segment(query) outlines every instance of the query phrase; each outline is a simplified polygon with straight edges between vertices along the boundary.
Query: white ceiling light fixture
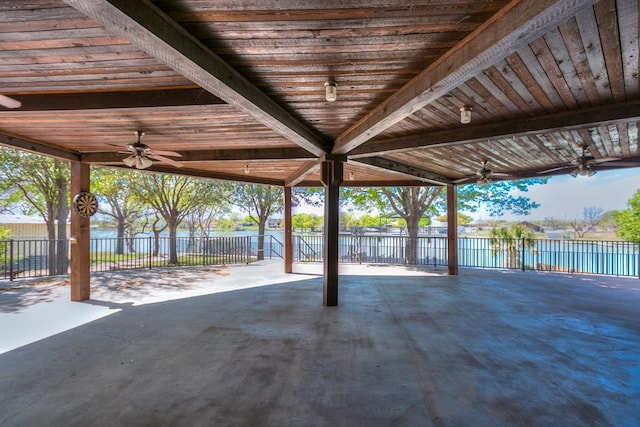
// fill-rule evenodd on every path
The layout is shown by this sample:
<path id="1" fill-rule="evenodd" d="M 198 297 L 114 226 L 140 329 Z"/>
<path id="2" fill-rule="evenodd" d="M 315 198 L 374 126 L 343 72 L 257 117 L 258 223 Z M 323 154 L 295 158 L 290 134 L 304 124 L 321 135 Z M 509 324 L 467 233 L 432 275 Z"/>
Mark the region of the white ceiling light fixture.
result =
<path id="1" fill-rule="evenodd" d="M 250 175 L 250 168 L 249 164 L 246 164 L 244 167 L 244 173 L 248 175 L 249 173 Z"/>
<path id="2" fill-rule="evenodd" d="M 350 181 L 354 181 L 355 179 L 355 173 L 353 172 L 349 172 L 349 179 Z"/>
<path id="3" fill-rule="evenodd" d="M 337 84 L 334 80 L 330 80 L 326 82 L 325 81 L 324 87 L 325 85 L 325 97 L 327 102 L 335 102 L 337 98 Z"/>
<path id="4" fill-rule="evenodd" d="M 464 106 L 460 108 L 460 120 L 462 124 L 467 124 L 471 122 L 471 115 L 472 107 L 468 106 Z"/>

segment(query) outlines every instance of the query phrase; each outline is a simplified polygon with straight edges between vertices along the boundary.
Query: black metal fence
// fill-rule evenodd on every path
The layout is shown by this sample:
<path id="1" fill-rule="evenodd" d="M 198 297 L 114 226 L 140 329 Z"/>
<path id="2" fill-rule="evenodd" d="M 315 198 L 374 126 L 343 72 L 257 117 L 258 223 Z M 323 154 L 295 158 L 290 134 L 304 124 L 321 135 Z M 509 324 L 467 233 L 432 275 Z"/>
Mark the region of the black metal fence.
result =
<path id="1" fill-rule="evenodd" d="M 617 241 L 529 239 L 458 238 L 458 265 L 462 267 L 481 268 L 494 268 L 626 276 L 640 276 L 640 256 L 638 243 Z M 416 251 L 415 256 L 407 253 L 408 237 L 395 235 L 354 235 L 342 234 L 339 240 L 339 262 L 356 263 L 412 264 L 417 265 L 446 266 L 448 262 L 447 238 L 436 236 L 419 236 L 415 243 Z M 303 262 L 319 262 L 323 260 L 323 235 L 294 235 L 293 240 L 294 261 Z"/>
<path id="2" fill-rule="evenodd" d="M 170 239 L 166 237 L 155 238 L 151 237 L 142 237 L 131 239 L 103 238 L 90 240 L 90 259 L 92 272 L 160 267 L 165 267 L 173 265 L 188 266 L 203 265 L 244 264 L 252 262 L 259 258 L 258 241 L 257 236 L 225 236 L 221 237 L 177 237 L 175 242 L 176 248 L 176 260 L 170 260 Z M 49 250 L 58 247 L 57 241 L 43 240 L 8 240 L 0 242 L 0 279 L 10 279 L 47 276 L 56 275 L 55 266 L 50 266 L 48 261 L 57 254 Z M 275 236 L 265 236 L 263 258 L 281 258 L 283 245 Z M 69 273 L 65 270 L 62 274 Z"/>
<path id="3" fill-rule="evenodd" d="M 617 241 L 526 239 L 515 240 L 482 238 L 459 238 L 458 243 L 458 265 L 462 267 L 513 269 L 626 276 L 640 276 L 640 255 L 637 243 Z M 90 239 L 91 272 L 162 267 L 173 265 L 187 266 L 196 265 L 244 264 L 255 261 L 261 255 L 258 249 L 258 236 L 224 236 L 218 237 L 176 237 L 176 260 L 170 260 L 170 238 L 141 237 L 125 241 L 113 238 Z M 395 264 L 409 264 L 433 266 L 447 266 L 447 238 L 438 236 L 419 236 L 414 243 L 415 255 L 407 252 L 409 237 L 399 235 L 367 235 L 341 234 L 339 240 L 339 263 Z M 49 263 L 53 249 L 61 246 L 57 241 L 41 240 L 0 240 L 0 280 L 55 275 L 56 266 Z M 294 234 L 293 239 L 293 259 L 297 262 L 321 262 L 323 258 L 324 238 L 319 234 Z M 273 235 L 266 235 L 261 258 L 283 258 L 283 243 Z"/>

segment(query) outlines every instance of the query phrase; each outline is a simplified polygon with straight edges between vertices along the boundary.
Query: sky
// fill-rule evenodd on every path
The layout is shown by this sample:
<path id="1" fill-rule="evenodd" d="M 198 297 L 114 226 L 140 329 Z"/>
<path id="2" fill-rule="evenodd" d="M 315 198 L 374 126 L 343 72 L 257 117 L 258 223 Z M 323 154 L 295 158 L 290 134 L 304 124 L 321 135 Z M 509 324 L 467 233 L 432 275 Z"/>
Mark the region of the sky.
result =
<path id="1" fill-rule="evenodd" d="M 598 171 L 593 177 L 585 177 L 579 176 L 574 178 L 569 175 L 555 176 L 550 178 L 547 184 L 532 186 L 525 195 L 542 205 L 531 212 L 529 216 L 518 216 L 511 214 L 506 214 L 499 219 L 512 220 L 542 220 L 549 217 L 565 220 L 583 219 L 583 212 L 585 207 L 598 207 L 606 211 L 627 209 L 626 203 L 640 187 L 640 169 L 635 168 L 608 171 Z M 471 214 L 475 220 L 497 219 L 489 217 L 484 211 Z"/>
<path id="2" fill-rule="evenodd" d="M 640 187 L 640 168 L 630 168 L 608 171 L 598 171 L 594 176 L 588 177 L 578 176 L 574 178 L 569 175 L 554 176 L 550 178 L 547 184 L 533 186 L 524 194 L 540 204 L 540 207 L 534 210 L 527 216 L 522 216 L 506 213 L 500 217 L 490 217 L 487 212 L 482 210 L 469 214 L 476 222 L 491 219 L 502 219 L 510 221 L 520 221 L 524 220 L 533 221 L 543 220 L 550 217 L 563 220 L 583 219 L 584 207 L 595 207 L 602 208 L 604 212 L 612 210 L 620 210 L 628 208 L 626 203 Z M 306 206 L 302 209 L 295 209 L 294 213 L 306 212 L 322 216 L 324 208 Z"/>

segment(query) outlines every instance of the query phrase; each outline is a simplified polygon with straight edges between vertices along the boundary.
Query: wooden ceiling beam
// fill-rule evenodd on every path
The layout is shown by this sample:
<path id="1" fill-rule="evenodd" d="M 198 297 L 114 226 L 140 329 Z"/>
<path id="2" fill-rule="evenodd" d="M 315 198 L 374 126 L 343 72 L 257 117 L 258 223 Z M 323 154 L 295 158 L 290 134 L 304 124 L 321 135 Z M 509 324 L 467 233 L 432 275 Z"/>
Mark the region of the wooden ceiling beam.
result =
<path id="1" fill-rule="evenodd" d="M 216 150 L 206 150 L 176 151 L 183 156 L 175 159 L 181 162 L 224 161 L 258 161 L 301 160 L 315 159 L 316 157 L 303 148 L 297 147 L 289 148 L 242 149 Z M 124 153 L 119 153 L 116 148 L 114 151 L 104 152 L 87 152 L 80 155 L 83 162 L 90 163 L 118 163 L 128 154 Z"/>
<path id="2" fill-rule="evenodd" d="M 332 152 L 336 154 L 349 153 L 370 139 L 454 89 L 478 73 L 502 60 L 522 46 L 544 34 L 549 28 L 556 27 L 585 8 L 592 5 L 597 0 L 514 0 L 413 79 L 352 126 L 336 139 Z"/>
<path id="3" fill-rule="evenodd" d="M 141 90 L 131 91 L 113 91 L 57 93 L 26 95 L 17 95 L 13 97 L 17 99 L 23 104 L 18 111 L 34 112 L 41 111 L 115 109 L 178 106 L 207 105 L 225 104 L 221 99 L 200 88 L 183 88 L 178 89 Z"/>
<path id="4" fill-rule="evenodd" d="M 236 108 L 250 115 L 258 121 L 277 132 L 308 151 L 319 156 L 329 151 L 329 144 L 319 133 L 295 117 L 263 92 L 148 0 L 133 1 L 127 0 L 63 0 L 68 4 L 87 16 L 93 18 L 108 30 L 120 36 L 209 92 Z"/>
<path id="5" fill-rule="evenodd" d="M 191 169 L 167 167 L 155 164 L 141 172 L 153 172 L 162 173 L 208 179 L 247 183 L 268 185 L 275 186 L 284 186 L 283 180 L 279 180 L 246 175 L 222 173 Z M 120 169 L 131 169 L 125 165 L 121 163 L 117 165 L 111 165 L 108 167 L 114 167 Z"/>
<path id="6" fill-rule="evenodd" d="M 321 165 L 320 161 L 309 161 L 311 162 L 306 162 L 299 168 L 285 179 L 285 187 L 291 187 L 295 186 L 306 179 L 309 176 L 315 173 L 320 169 Z"/>
<path id="7" fill-rule="evenodd" d="M 348 154 L 350 159 L 388 154 L 419 149 L 444 147 L 479 142 L 489 139 L 509 138 L 583 129 L 589 127 L 597 127 L 623 123 L 635 122 L 640 120 L 640 99 L 630 102 L 584 109 L 533 117 L 528 117 L 504 122 L 485 124 L 476 126 L 470 125 L 448 130 L 444 130 L 396 138 L 371 141 Z"/>
<path id="8" fill-rule="evenodd" d="M 81 161 L 80 153 L 73 151 L 51 146 L 43 143 L 30 140 L 3 133 L 0 133 L 0 145 L 25 151 L 40 155 L 44 155 L 66 161 Z"/>
<path id="9" fill-rule="evenodd" d="M 411 177 L 421 181 L 423 181 L 432 185 L 446 185 L 451 183 L 452 179 L 422 169 L 391 160 L 380 157 L 372 157 L 368 158 L 361 158 L 352 162 L 360 164 L 376 169 L 379 169 L 389 173 L 397 174 Z"/>

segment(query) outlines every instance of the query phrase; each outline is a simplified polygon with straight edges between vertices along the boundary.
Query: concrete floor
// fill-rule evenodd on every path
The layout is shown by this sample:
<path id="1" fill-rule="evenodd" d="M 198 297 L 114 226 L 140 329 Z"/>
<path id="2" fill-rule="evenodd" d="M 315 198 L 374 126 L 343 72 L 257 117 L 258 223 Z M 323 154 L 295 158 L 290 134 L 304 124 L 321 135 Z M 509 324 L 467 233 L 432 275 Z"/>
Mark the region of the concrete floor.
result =
<path id="1" fill-rule="evenodd" d="M 30 326 L 25 333 L 40 340 L 0 354 L 0 425 L 5 426 L 263 426 L 533 426 L 640 426 L 640 280 L 631 279 L 463 269 L 457 277 L 446 276 L 442 270 L 413 270 L 394 267 L 341 267 L 340 306 L 322 307 L 322 278 L 312 274 L 283 275 L 281 263 L 222 269 L 160 270 L 95 275 L 93 279 L 93 302 L 68 303 L 68 287 L 55 284 L 32 286 L 0 292 L 0 338 L 9 342 L 23 324 L 40 323 L 42 329 L 60 332 L 42 340 Z M 297 271 L 313 274 L 312 267 L 296 266 Z"/>

